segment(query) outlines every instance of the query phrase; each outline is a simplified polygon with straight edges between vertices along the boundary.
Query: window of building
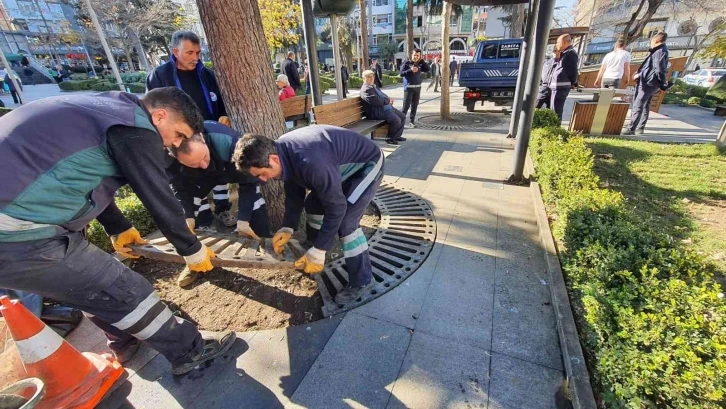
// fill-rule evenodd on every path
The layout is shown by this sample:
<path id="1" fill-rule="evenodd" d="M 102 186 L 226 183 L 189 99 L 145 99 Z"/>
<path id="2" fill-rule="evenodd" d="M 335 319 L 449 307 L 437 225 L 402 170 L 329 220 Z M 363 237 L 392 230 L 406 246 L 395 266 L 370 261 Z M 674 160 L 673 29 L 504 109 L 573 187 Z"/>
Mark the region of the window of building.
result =
<path id="1" fill-rule="evenodd" d="M 380 14 L 378 15 L 374 15 L 373 18 L 373 24 L 387 24 L 392 22 L 392 14 Z"/>
<path id="2" fill-rule="evenodd" d="M 452 15 L 450 19 L 450 25 L 451 27 L 455 27 L 458 26 L 458 21 L 459 19 L 457 15 Z"/>
<path id="3" fill-rule="evenodd" d="M 415 27 L 422 27 L 423 25 L 423 16 L 417 16 L 415 20 L 414 28 Z"/>
<path id="4" fill-rule="evenodd" d="M 388 6 L 389 4 L 389 0 L 373 0 L 373 5 L 377 7 L 384 6 Z"/>
<path id="5" fill-rule="evenodd" d="M 441 15 L 439 14 L 435 14 L 437 15 L 429 15 L 427 20 L 428 24 L 432 24 L 436 25 L 441 24 Z"/>
<path id="6" fill-rule="evenodd" d="M 376 46 L 382 43 L 390 42 L 394 41 L 392 39 L 392 34 L 381 34 L 373 36 L 373 45 Z"/>

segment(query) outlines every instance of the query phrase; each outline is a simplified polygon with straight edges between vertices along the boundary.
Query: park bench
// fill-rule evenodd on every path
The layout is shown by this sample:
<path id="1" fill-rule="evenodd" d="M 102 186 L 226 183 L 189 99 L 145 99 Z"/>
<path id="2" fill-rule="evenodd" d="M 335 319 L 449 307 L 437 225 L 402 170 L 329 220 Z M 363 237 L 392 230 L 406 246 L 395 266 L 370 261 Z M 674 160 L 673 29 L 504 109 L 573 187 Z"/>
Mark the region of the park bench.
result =
<path id="1" fill-rule="evenodd" d="M 715 108 L 714 115 L 717 116 L 722 117 L 726 117 L 726 105 L 717 105 Z"/>
<path id="2" fill-rule="evenodd" d="M 298 96 L 281 101 L 280 104 L 286 121 L 290 121 L 294 122 L 300 120 L 307 120 L 307 115 L 312 104 L 312 99 L 311 95 L 305 95 L 303 96 Z"/>
<path id="3" fill-rule="evenodd" d="M 323 124 L 339 126 L 349 129 L 364 135 L 370 134 L 374 137 L 381 136 L 386 137 L 388 130 L 388 126 L 384 120 L 380 120 L 366 119 L 362 103 L 361 97 L 354 97 L 313 107 L 313 111 L 317 124 L 321 125 Z"/>

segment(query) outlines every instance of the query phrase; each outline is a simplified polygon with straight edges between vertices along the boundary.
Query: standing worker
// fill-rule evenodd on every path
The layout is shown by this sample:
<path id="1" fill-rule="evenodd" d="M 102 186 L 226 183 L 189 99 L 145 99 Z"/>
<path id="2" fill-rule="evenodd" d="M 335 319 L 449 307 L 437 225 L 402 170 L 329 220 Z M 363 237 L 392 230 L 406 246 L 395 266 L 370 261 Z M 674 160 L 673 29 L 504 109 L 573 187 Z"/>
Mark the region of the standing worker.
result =
<path id="1" fill-rule="evenodd" d="M 286 59 L 281 63 L 280 68 L 280 73 L 284 74 L 288 77 L 289 85 L 296 91 L 301 89 L 302 87 L 299 76 L 299 66 L 295 59 L 295 52 L 289 51 Z"/>
<path id="2" fill-rule="evenodd" d="M 668 35 L 664 32 L 660 32 L 651 37 L 649 54 L 639 68 L 634 77 L 637 82 L 636 89 L 631 108 L 631 117 L 630 122 L 624 134 L 625 135 L 643 134 L 647 122 L 649 117 L 650 106 L 653 95 L 660 90 L 667 90 L 669 86 L 667 78 L 667 73 L 669 57 L 669 51 L 665 43 Z"/>
<path id="3" fill-rule="evenodd" d="M 204 119 L 218 121 L 226 125 L 230 124 L 222 97 L 213 71 L 205 67 L 200 58 L 201 48 L 201 41 L 198 35 L 190 31 L 179 30 L 173 33 L 171 41 L 172 53 L 169 61 L 153 70 L 147 77 L 147 91 L 163 87 L 175 87 L 187 93 L 197 105 Z"/>
<path id="4" fill-rule="evenodd" d="M 167 173 L 170 177 L 171 185 L 184 210 L 188 227 L 192 230 L 210 231 L 213 219 L 207 196 L 214 186 L 221 184 L 238 184 L 238 214 L 236 222 L 238 235 L 255 239 L 271 236 L 266 211 L 265 201 L 262 197 L 258 180 L 246 173 L 238 171 L 232 161 L 232 157 L 239 134 L 231 128 L 213 121 L 205 121 L 203 135 L 197 134 L 185 140 L 177 147 L 169 147 L 171 157 L 175 159 L 167 167 Z M 196 280 L 198 273 L 187 268 L 182 272 L 177 281 L 179 287 L 186 287 Z M 231 206 L 228 201 L 225 208 L 215 204 L 215 211 L 228 211 Z"/>
<path id="5" fill-rule="evenodd" d="M 437 56 L 431 65 L 432 81 L 427 87 L 427 91 L 430 90 L 431 86 L 434 85 L 434 92 L 439 92 L 438 88 L 441 84 L 441 65 Z"/>
<path id="6" fill-rule="evenodd" d="M 559 119 L 562 120 L 564 105 L 571 89 L 577 86 L 578 76 L 578 56 L 571 44 L 572 40 L 569 34 L 564 34 L 559 36 L 556 42 L 554 52 L 554 57 L 546 61 L 543 70 L 543 76 L 540 82 L 540 87 L 537 102 L 537 108 L 545 107 L 553 109 L 556 113 Z"/>
<path id="7" fill-rule="evenodd" d="M 613 88 L 618 89 L 622 85 L 627 86 L 630 79 L 630 69 L 631 55 L 625 48 L 625 42 L 617 39 L 614 50 L 607 54 L 604 58 L 596 79 L 594 85 L 597 89 L 602 85 L 603 88 Z"/>
<path id="8" fill-rule="evenodd" d="M 127 245 L 146 243 L 114 203 L 114 193 L 127 183 L 146 207 L 157 226 L 194 272 L 212 271 L 211 258 L 216 256 L 190 232 L 184 220 L 184 211 L 169 187 L 164 168 L 165 147 L 179 145 L 182 140 L 202 131 L 202 118 L 194 102 L 182 91 L 170 87 L 150 91 L 141 100 L 132 94 L 118 92 L 45 98 L 14 110 L 0 120 L 0 173 L 19 176 L 7 179 L 0 194 L 0 288 L 31 292 L 80 309 L 88 314 L 91 321 L 105 332 L 109 346 L 120 362 L 127 361 L 137 351 L 141 341 L 146 341 L 170 361 L 172 374 L 179 375 L 191 371 L 195 366 L 221 355 L 234 343 L 235 333 L 231 331 L 202 336 L 194 324 L 173 315 L 146 279 L 86 240 L 82 230 L 96 218 L 110 237 L 114 249 L 127 257 L 136 258 Z M 58 132 L 48 132 L 48 124 L 52 124 Z"/>
<path id="9" fill-rule="evenodd" d="M 240 169 L 248 171 L 263 182 L 273 179 L 283 179 L 285 189 L 285 212 L 282 227 L 273 237 L 273 248 L 279 255 L 298 225 L 302 209 L 306 212 L 308 241 L 314 243 L 306 254 L 296 261 L 295 266 L 309 274 L 321 273 L 324 267 L 326 252 L 330 250 L 335 234 L 340 236 L 349 281 L 335 297 L 337 303 L 343 305 L 353 302 L 372 286 L 372 269 L 367 240 L 359 225 L 366 208 L 375 195 L 383 175 L 384 155 L 375 143 L 354 131 L 333 126 L 324 125 L 299 128 L 284 135 L 276 141 L 261 135 L 245 135 L 236 146 L 234 159 Z"/>
<path id="10" fill-rule="evenodd" d="M 422 72 L 429 72 L 430 68 L 428 64 L 421 58 L 421 49 L 415 49 L 412 54 L 411 59 L 403 63 L 400 70 L 400 76 L 403 77 L 404 93 L 404 97 L 403 112 L 405 116 L 408 112 L 409 108 L 411 109 L 410 122 L 409 127 L 415 127 L 415 118 L 420 99 L 422 79 Z"/>

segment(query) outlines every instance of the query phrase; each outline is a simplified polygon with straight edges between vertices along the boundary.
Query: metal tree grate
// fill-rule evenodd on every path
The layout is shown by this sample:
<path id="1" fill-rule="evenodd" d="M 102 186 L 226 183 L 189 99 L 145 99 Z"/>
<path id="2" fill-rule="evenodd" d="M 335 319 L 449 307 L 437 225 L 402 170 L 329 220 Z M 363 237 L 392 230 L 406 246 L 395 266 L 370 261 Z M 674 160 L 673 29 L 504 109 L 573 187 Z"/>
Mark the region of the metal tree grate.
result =
<path id="1" fill-rule="evenodd" d="M 381 222 L 376 232 L 368 241 L 375 285 L 354 302 L 343 307 L 334 302 L 335 295 L 349 282 L 344 259 L 337 260 L 328 264 L 322 273 L 314 276 L 324 303 L 322 310 L 326 317 L 353 309 L 378 297 L 396 287 L 420 267 L 432 250 L 436 236 L 436 222 L 432 211 L 427 202 L 416 195 L 394 185 L 384 183 L 380 187 L 373 200 L 381 215 Z"/>

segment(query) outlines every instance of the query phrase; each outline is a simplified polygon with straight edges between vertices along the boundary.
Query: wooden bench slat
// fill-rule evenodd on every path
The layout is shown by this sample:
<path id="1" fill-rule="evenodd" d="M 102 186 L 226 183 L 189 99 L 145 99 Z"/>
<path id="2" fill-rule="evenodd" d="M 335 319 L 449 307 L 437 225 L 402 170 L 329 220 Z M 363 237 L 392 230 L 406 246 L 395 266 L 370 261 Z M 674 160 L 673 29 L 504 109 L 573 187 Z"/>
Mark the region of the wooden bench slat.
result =
<path id="1" fill-rule="evenodd" d="M 374 130 L 379 127 L 383 124 L 385 125 L 385 120 L 362 120 L 344 127 L 346 128 L 362 134 L 366 134 L 370 133 Z"/>

